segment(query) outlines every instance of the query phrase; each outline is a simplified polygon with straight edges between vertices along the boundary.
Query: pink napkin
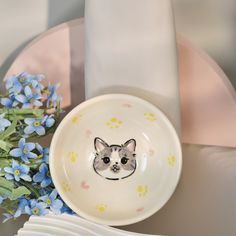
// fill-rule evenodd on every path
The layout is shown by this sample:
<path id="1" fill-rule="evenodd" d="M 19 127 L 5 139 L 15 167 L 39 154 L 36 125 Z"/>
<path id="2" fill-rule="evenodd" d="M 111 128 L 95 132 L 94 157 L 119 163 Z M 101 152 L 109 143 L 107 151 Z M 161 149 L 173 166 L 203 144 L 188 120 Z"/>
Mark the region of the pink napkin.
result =
<path id="1" fill-rule="evenodd" d="M 182 122 L 183 126 L 182 133 L 182 141 L 185 143 L 204 144 L 208 145 L 236 147 L 236 94 L 234 89 L 225 74 L 213 60 L 204 52 L 196 49 L 187 41 L 180 37 L 179 38 L 179 57 L 181 81 L 180 91 L 181 95 Z"/>

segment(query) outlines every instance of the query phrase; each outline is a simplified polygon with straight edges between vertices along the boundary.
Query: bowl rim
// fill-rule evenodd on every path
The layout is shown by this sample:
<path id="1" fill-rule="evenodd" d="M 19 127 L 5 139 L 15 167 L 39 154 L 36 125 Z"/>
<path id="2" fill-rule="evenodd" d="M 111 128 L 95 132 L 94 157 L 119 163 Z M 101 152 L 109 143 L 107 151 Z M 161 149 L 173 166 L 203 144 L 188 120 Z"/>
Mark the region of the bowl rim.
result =
<path id="1" fill-rule="evenodd" d="M 183 161 L 182 152 L 182 148 L 181 143 L 179 137 L 175 128 L 169 119 L 161 109 L 155 105 L 144 99 L 131 95 L 119 93 L 112 94 L 107 94 L 94 97 L 87 100 L 79 104 L 70 111 L 63 119 L 58 126 L 54 134 L 50 145 L 49 160 L 49 167 L 52 179 L 56 189 L 63 200 L 75 213 L 84 218 L 103 225 L 117 226 L 121 226 L 133 224 L 141 221 L 151 216 L 161 209 L 170 199 L 175 191 L 177 187 L 181 177 Z M 130 101 L 135 101 L 141 103 L 145 106 L 158 111 L 159 115 L 161 115 L 164 120 L 172 133 L 175 140 L 179 158 L 177 176 L 175 185 L 166 200 L 162 202 L 160 206 L 157 205 L 151 208 L 144 213 L 124 220 L 108 220 L 102 219 L 98 217 L 92 216 L 83 211 L 76 205 L 72 202 L 66 193 L 64 193 L 57 177 L 57 169 L 55 168 L 53 155 L 54 156 L 54 152 L 56 143 L 60 134 L 64 127 L 71 118 L 81 110 L 95 103 L 100 102 L 104 100 L 115 99 L 124 99 L 124 98 Z"/>

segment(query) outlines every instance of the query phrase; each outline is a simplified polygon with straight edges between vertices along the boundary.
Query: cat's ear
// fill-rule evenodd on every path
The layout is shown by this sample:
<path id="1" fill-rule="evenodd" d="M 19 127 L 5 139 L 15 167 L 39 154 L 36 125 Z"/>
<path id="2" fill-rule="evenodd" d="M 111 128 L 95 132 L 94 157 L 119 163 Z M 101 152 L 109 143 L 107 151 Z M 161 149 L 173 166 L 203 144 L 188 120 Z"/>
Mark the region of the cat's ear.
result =
<path id="1" fill-rule="evenodd" d="M 98 152 L 100 152 L 106 148 L 107 147 L 109 147 L 109 145 L 104 141 L 100 138 L 96 137 L 98 138 L 95 138 L 94 143 L 95 150 Z"/>
<path id="2" fill-rule="evenodd" d="M 136 141 L 133 139 L 131 139 L 126 142 L 124 143 L 126 144 L 122 145 L 128 149 L 128 151 L 133 152 L 135 151 L 136 145 Z"/>

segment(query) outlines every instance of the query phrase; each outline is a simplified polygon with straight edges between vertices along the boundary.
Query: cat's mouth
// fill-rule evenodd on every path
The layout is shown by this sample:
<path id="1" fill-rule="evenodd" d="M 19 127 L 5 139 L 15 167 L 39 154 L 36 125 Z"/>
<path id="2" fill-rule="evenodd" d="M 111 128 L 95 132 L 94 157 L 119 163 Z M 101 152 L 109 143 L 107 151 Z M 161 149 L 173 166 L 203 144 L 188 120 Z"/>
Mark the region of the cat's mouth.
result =
<path id="1" fill-rule="evenodd" d="M 119 173 L 120 170 L 120 166 L 115 164 L 111 166 L 110 169 L 111 171 L 115 173 Z"/>

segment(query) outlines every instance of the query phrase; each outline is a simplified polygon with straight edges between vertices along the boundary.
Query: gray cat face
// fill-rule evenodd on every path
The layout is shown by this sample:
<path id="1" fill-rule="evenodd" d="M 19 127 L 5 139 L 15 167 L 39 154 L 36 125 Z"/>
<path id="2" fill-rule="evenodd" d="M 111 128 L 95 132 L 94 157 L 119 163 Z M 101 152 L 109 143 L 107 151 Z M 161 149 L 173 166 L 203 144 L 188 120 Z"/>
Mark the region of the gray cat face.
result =
<path id="1" fill-rule="evenodd" d="M 95 158 L 93 164 L 94 169 L 97 174 L 111 180 L 117 180 L 126 178 L 133 174 L 136 168 L 136 163 L 135 152 L 136 142 L 133 138 L 129 140 L 122 145 L 111 145 L 109 146 L 106 142 L 99 138 L 95 138 L 94 145 L 96 152 Z"/>

